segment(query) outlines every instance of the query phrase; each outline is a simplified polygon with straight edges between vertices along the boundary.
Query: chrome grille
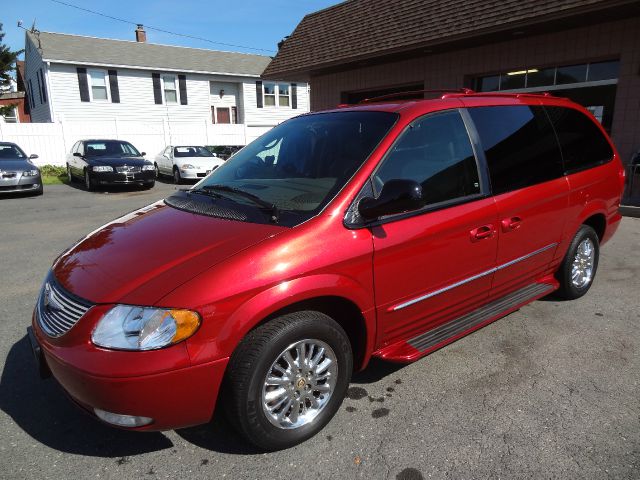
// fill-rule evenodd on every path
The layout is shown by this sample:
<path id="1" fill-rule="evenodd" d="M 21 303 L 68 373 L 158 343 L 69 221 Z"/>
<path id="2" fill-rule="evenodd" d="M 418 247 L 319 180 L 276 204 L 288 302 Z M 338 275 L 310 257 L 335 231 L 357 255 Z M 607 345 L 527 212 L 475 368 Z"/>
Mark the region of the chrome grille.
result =
<path id="1" fill-rule="evenodd" d="M 115 168 L 118 173 L 137 173 L 141 171 L 141 167 L 137 166 L 120 166 Z"/>
<path id="2" fill-rule="evenodd" d="M 38 323 L 46 334 L 52 337 L 58 337 L 68 332 L 92 306 L 92 304 L 65 291 L 55 280 L 51 274 L 45 282 L 40 293 L 37 304 L 37 315 Z"/>

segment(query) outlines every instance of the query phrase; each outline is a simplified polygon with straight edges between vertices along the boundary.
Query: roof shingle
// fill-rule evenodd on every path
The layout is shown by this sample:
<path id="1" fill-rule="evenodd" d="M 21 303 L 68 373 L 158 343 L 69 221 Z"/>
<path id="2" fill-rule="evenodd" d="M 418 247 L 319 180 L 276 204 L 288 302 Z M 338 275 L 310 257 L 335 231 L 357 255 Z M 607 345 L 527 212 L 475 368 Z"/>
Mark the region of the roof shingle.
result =
<path id="1" fill-rule="evenodd" d="M 259 76 L 272 59 L 267 56 L 172 46 L 131 41 L 116 40 L 46 32 L 35 33 L 27 32 L 34 45 L 40 48 L 43 59 L 68 63 L 125 66 L 149 69 L 231 74 L 255 76 Z"/>
<path id="2" fill-rule="evenodd" d="M 282 46 L 263 74 L 265 78 L 293 78 L 315 70 L 415 48 L 441 44 L 461 38 L 479 36 L 484 32 L 505 29 L 527 22 L 531 23 L 542 22 L 549 18 L 560 18 L 595 9 L 634 2 L 622 0 L 348 0 L 342 3 L 305 16 Z"/>

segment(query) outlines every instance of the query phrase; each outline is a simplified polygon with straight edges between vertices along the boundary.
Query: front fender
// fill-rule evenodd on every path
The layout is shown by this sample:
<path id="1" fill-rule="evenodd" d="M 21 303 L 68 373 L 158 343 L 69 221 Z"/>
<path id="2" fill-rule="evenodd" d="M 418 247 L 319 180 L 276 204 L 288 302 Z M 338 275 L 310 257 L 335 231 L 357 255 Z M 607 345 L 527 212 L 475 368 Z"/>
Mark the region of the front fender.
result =
<path id="1" fill-rule="evenodd" d="M 374 303 L 372 293 L 349 277 L 336 274 L 316 274 L 285 281 L 260 292 L 245 300 L 231 312 L 222 307 L 209 318 L 195 337 L 187 343 L 192 363 L 196 364 L 230 356 L 244 336 L 266 318 L 278 311 L 302 301 L 328 296 L 340 297 L 353 303 L 362 314 L 365 321 L 366 337 L 365 358 L 363 364 L 367 363 L 375 342 L 376 328 Z"/>

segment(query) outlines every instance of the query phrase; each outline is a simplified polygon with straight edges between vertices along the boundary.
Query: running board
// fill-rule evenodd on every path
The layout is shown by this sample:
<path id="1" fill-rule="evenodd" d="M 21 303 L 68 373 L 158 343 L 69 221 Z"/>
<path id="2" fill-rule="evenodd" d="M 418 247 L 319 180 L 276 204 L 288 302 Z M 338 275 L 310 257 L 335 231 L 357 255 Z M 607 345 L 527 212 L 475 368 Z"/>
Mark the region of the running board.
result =
<path id="1" fill-rule="evenodd" d="M 512 312 L 525 305 L 554 291 L 558 287 L 552 283 L 537 283 L 529 285 L 485 305 L 473 311 L 430 330 L 408 340 L 389 345 L 374 353 L 375 356 L 392 361 L 409 362 L 415 360 L 464 336 Z"/>

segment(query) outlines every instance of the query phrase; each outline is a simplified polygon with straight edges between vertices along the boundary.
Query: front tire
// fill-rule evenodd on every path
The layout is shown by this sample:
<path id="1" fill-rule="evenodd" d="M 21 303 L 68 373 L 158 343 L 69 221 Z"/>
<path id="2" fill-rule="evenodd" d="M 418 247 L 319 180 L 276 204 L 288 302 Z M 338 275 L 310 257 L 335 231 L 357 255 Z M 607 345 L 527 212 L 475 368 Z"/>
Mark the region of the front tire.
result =
<path id="1" fill-rule="evenodd" d="M 174 183 L 178 185 L 182 183 L 182 178 L 179 169 L 176 167 L 175 166 L 173 171 L 174 177 Z"/>
<path id="2" fill-rule="evenodd" d="M 84 181 L 85 187 L 87 191 L 91 191 L 94 190 L 95 186 L 94 187 L 94 182 L 90 175 L 89 170 L 85 169 L 84 174 Z"/>
<path id="3" fill-rule="evenodd" d="M 303 311 L 289 314 L 276 318 L 250 332 L 241 342 L 231 357 L 225 381 L 225 406 L 228 417 L 237 430 L 250 442 L 264 450 L 277 450 L 294 446 L 315 435 L 330 421 L 343 401 L 352 374 L 353 360 L 350 342 L 342 327 L 325 314 L 313 311 Z"/>
<path id="4" fill-rule="evenodd" d="M 69 184 L 71 184 L 74 180 L 72 173 L 71 168 L 69 164 L 67 164 L 67 179 Z"/>
<path id="5" fill-rule="evenodd" d="M 593 283 L 598 266 L 599 256 L 599 240 L 598 236 L 593 228 L 587 225 L 581 225 L 570 245 L 563 261 L 557 273 L 557 278 L 560 283 L 560 287 L 558 291 L 558 297 L 569 300 L 576 299 L 587 293 Z"/>

